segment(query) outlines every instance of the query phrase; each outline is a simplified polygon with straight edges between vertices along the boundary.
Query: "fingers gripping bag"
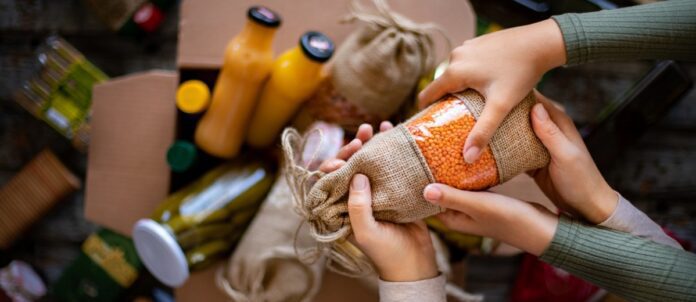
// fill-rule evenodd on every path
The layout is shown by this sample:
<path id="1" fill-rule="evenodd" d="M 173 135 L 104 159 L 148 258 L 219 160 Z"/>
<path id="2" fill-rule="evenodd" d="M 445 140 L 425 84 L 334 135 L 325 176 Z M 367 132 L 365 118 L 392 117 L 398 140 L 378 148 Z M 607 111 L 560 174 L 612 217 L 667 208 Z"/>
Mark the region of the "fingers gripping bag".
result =
<path id="1" fill-rule="evenodd" d="M 536 102 L 533 93 L 528 94 L 505 118 L 478 160 L 471 164 L 465 163 L 462 152 L 464 144 L 484 105 L 484 98 L 474 90 L 467 90 L 460 93 L 448 95 L 391 130 L 377 134 L 349 159 L 343 167 L 331 173 L 310 172 L 298 165 L 297 155 L 302 149 L 302 139 L 294 129 L 285 129 L 282 140 L 286 161 L 287 178 L 295 200 L 295 206 L 309 223 L 311 236 L 331 247 L 330 259 L 352 273 L 361 275 L 363 268 L 371 268 L 363 257 L 346 246 L 346 239 L 351 233 L 347 204 L 349 185 L 354 174 L 361 173 L 369 178 L 372 191 L 374 217 L 378 220 L 399 223 L 413 222 L 441 212 L 442 208 L 425 200 L 422 193 L 426 185 L 436 182 L 465 190 L 483 190 L 504 182 L 523 172 L 547 166 L 550 156 L 531 128 L 530 111 Z"/>

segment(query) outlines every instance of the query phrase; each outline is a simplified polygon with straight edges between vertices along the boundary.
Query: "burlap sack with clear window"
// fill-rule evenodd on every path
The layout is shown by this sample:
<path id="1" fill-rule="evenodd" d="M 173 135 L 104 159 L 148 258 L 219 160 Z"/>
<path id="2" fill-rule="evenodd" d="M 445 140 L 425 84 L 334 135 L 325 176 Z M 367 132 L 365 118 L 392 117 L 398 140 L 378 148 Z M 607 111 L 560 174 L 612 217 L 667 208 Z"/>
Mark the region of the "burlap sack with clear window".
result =
<path id="1" fill-rule="evenodd" d="M 259 212 L 230 258 L 227 269 L 219 271 L 216 280 L 218 287 L 234 301 L 299 301 L 312 301 L 320 287 L 326 258 L 317 255 L 306 254 L 309 251 L 316 252 L 316 241 L 310 237 L 306 224 L 303 225 L 303 218 L 297 214 L 293 208 L 292 196 L 285 178 L 281 176 L 276 182 Z M 312 259 L 301 259 L 310 255 Z"/>
<path id="2" fill-rule="evenodd" d="M 435 64 L 435 47 L 431 35 L 435 32 L 443 32 L 437 25 L 429 23 L 417 23 L 391 10 L 384 0 L 373 0 L 376 10 L 371 11 L 361 6 L 357 0 L 352 2 L 351 13 L 345 21 L 358 20 L 365 23 L 341 43 L 331 63 L 329 77 L 321 84 L 316 93 L 308 102 L 308 109 L 317 119 L 339 124 L 350 130 L 356 130 L 359 125 L 364 122 L 375 124 L 387 119 L 396 113 L 403 104 L 412 97 L 415 88 L 421 76 L 431 71 Z"/>
<path id="3" fill-rule="evenodd" d="M 297 154 L 301 153 L 302 139 L 294 129 L 286 129 L 283 134 L 282 143 L 286 158 L 288 182 L 295 198 L 295 206 L 309 223 L 311 235 L 319 241 L 326 243 L 341 242 L 350 234 L 351 230 L 347 207 L 348 192 L 352 176 L 358 173 L 363 174 L 369 178 L 372 190 L 374 217 L 379 220 L 400 223 L 413 222 L 441 212 L 443 209 L 426 201 L 421 193 L 427 184 L 435 182 L 430 170 L 414 139 L 402 123 L 393 129 L 376 135 L 351 157 L 343 167 L 329 174 L 307 171 L 297 164 Z M 504 120 L 492 139 L 490 146 L 496 161 L 501 183 L 522 172 L 546 166 L 549 160 L 548 153 L 532 130 L 529 114 L 535 102 L 534 96 L 530 93 Z M 474 117 L 478 118 L 484 103 L 483 98 L 472 89 L 455 95 L 474 113 Z M 365 267 L 358 264 L 361 260 L 353 255 L 339 251 L 343 258 L 336 262 L 344 263 L 352 268 Z"/>

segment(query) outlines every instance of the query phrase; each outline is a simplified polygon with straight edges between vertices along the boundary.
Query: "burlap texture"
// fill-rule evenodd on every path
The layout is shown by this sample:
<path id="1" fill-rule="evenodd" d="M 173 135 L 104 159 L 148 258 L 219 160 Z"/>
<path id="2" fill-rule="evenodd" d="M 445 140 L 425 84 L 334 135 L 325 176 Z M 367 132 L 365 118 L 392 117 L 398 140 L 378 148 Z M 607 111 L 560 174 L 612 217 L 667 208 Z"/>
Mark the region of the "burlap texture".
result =
<path id="1" fill-rule="evenodd" d="M 310 218 L 310 222 L 316 229 L 319 234 L 326 234 L 338 231 L 342 228 L 349 228 L 350 224 L 347 206 L 348 190 L 353 176 L 358 173 L 366 175 L 370 181 L 372 192 L 374 217 L 379 220 L 401 223 L 412 222 L 442 212 L 441 208 L 428 202 L 423 198 L 422 191 L 426 185 L 434 181 L 424 159 L 418 150 L 415 142 L 404 126 L 400 125 L 393 129 L 376 135 L 347 161 L 346 165 L 335 171 L 320 178 L 311 189 L 304 202 L 305 205 L 312 208 L 311 212 L 314 216 Z"/>
<path id="2" fill-rule="evenodd" d="M 331 71 L 333 85 L 339 93 L 368 115 L 377 115 L 382 121 L 393 115 L 412 94 L 420 77 L 434 68 L 434 44 L 429 34 L 438 27 L 432 24 L 418 24 L 390 10 L 383 0 L 373 0 L 377 10 L 373 12 L 369 12 L 359 7 L 353 7 L 352 18 L 364 21 L 365 25 L 353 33 L 344 41 L 335 54 Z"/>
<path id="3" fill-rule="evenodd" d="M 309 234 L 306 223 L 298 230 L 305 220 L 293 210 L 292 195 L 285 178 L 281 176 L 276 182 L 260 210 L 231 257 L 225 272 L 217 277 L 218 286 L 234 301 L 311 301 L 320 287 L 325 261 L 325 257 L 314 257 L 311 262 L 300 259 L 306 252 L 314 250 L 317 243 Z"/>
<path id="4" fill-rule="evenodd" d="M 531 109 L 537 101 L 531 91 L 507 116 L 494 134 L 489 145 L 496 161 L 501 184 L 502 183 L 523 172 L 544 167 L 549 164 L 550 158 L 549 153 L 534 133 L 530 118 Z M 478 120 L 485 104 L 484 98 L 474 90 L 470 89 L 454 95 L 463 100 L 468 108 Z"/>

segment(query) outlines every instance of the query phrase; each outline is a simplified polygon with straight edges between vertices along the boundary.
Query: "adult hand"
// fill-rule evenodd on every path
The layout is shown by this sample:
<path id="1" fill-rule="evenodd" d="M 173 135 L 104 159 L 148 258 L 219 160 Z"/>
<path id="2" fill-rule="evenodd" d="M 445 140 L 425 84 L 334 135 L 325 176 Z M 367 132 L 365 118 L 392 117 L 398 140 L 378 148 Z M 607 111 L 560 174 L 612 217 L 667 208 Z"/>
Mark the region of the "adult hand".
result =
<path id="1" fill-rule="evenodd" d="M 531 116 L 532 124 L 535 133 L 548 150 L 551 156 L 551 161 L 547 167 L 530 172 L 541 189 L 554 203 L 559 208 L 574 215 L 578 215 L 595 224 L 605 221 L 614 211 L 618 203 L 618 194 L 610 187 L 602 176 L 595 164 L 572 120 L 560 110 L 553 105 L 549 99 L 535 91 L 536 97 L 541 102 L 533 107 Z"/>
<path id="2" fill-rule="evenodd" d="M 552 240 L 558 223 L 558 217 L 542 207 L 499 194 L 488 192 L 476 192 L 459 190 L 443 184 L 431 184 L 424 189 L 424 196 L 428 201 L 448 209 L 444 212 L 436 216 L 450 229 L 465 233 L 489 237 L 504 242 L 538 256 L 542 254 Z"/>
<path id="3" fill-rule="evenodd" d="M 419 103 L 422 108 L 436 101 L 448 93 L 458 92 L 470 88 L 474 89 L 484 96 L 486 102 L 482 112 L 466 140 L 463 152 L 466 161 L 472 163 L 478 158 L 503 120 L 515 105 L 517 105 L 536 84 L 544 73 L 553 68 L 564 64 L 566 60 L 563 38 L 556 22 L 550 19 L 544 21 L 524 26 L 512 28 L 488 34 L 466 41 L 452 51 L 449 66 L 443 74 L 424 89 L 419 95 Z"/>

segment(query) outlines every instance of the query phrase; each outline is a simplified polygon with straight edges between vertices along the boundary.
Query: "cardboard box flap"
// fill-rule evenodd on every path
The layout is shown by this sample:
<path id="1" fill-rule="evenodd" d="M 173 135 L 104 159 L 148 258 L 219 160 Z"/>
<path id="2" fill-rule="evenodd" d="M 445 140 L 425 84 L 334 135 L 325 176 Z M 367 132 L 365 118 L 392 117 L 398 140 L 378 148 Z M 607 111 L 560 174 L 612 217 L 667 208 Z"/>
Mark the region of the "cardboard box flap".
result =
<path id="1" fill-rule="evenodd" d="M 312 0 L 295 1 L 279 0 L 236 1 L 222 0 L 184 0 L 181 7 L 180 27 L 177 62 L 178 68 L 218 68 L 222 63 L 222 59 L 226 44 L 240 31 L 246 20 L 246 10 L 253 5 L 265 5 L 282 15 L 282 23 L 275 37 L 274 48 L 276 54 L 296 45 L 301 35 L 308 30 L 318 30 L 330 36 L 340 48 L 340 43 L 360 22 L 352 24 L 341 24 L 340 22 L 349 12 L 350 0 L 338 0 L 334 1 Z M 450 0 L 423 1 L 419 0 L 400 0 L 388 2 L 393 10 L 418 22 L 432 22 L 438 24 L 445 30 L 451 41 L 453 47 L 460 45 L 463 41 L 475 37 L 475 16 L 468 1 Z M 445 49 L 445 41 L 440 37 L 436 37 L 438 60 L 444 60 L 450 52 Z M 362 0 L 361 3 L 368 7 L 372 5 L 370 0 Z"/>
<path id="2" fill-rule="evenodd" d="M 149 216 L 154 209 L 168 194 L 170 173 L 166 160 L 166 152 L 175 135 L 175 121 L 176 117 L 175 94 L 178 78 L 174 71 L 149 71 L 117 78 L 94 87 L 91 126 L 91 139 L 88 155 L 88 165 L 85 204 L 85 216 L 88 220 L 129 236 L 133 225 L 138 219 Z"/>

